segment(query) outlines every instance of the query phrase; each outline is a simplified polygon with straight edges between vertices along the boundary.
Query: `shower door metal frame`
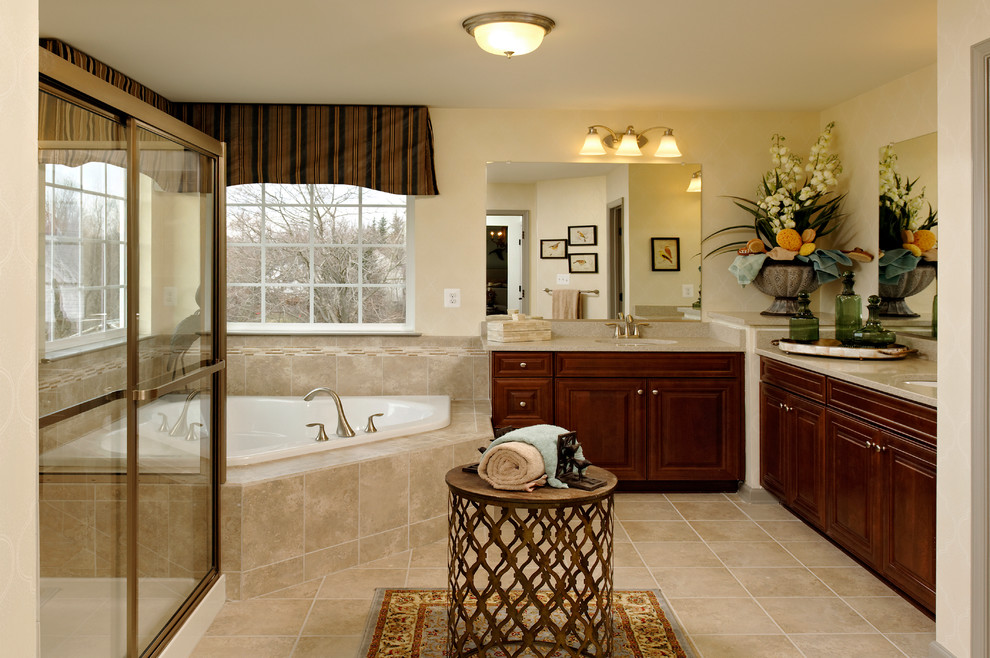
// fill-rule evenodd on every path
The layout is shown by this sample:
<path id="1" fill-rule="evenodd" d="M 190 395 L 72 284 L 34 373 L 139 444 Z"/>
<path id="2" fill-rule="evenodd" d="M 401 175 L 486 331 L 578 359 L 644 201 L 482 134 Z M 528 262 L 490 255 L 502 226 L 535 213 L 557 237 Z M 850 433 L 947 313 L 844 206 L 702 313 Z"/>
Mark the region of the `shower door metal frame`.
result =
<path id="1" fill-rule="evenodd" d="M 127 383 L 125 391 L 116 391 L 41 418 L 39 422 L 44 426 L 121 397 L 127 398 L 127 527 L 126 532 L 127 550 L 126 584 L 127 612 L 126 644 L 128 657 L 158 655 L 191 612 L 218 581 L 221 571 L 220 554 L 220 485 L 225 479 L 226 306 L 225 209 L 225 145 L 44 49 L 39 47 L 40 88 L 70 101 L 126 121 L 128 161 L 127 174 L 127 301 L 126 318 Z M 210 316 L 212 361 L 181 377 L 154 388 L 141 388 L 138 366 L 139 259 L 138 246 L 139 175 L 137 133 L 139 129 L 151 131 L 212 159 L 214 179 L 211 264 L 210 270 L 212 307 Z M 141 402 L 151 400 L 207 377 L 214 392 L 211 419 L 211 496 L 212 502 L 210 567 L 197 585 L 143 652 L 138 646 L 138 489 L 137 410 Z"/>

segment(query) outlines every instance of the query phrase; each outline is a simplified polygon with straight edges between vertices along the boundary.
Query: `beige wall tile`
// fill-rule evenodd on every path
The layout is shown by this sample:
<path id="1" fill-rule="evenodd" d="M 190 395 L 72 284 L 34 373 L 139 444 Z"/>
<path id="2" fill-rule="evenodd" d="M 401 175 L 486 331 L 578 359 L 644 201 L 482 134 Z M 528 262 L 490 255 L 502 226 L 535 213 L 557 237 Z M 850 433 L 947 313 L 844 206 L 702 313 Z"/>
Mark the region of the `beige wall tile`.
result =
<path id="1" fill-rule="evenodd" d="M 474 399 L 474 368 L 471 357 L 459 356 L 428 356 L 429 395 L 448 395 L 451 399 L 466 400 Z"/>
<path id="2" fill-rule="evenodd" d="M 469 357 L 473 365 L 473 398 L 476 400 L 487 400 L 490 396 L 490 379 L 489 360 L 487 356 Z"/>
<path id="3" fill-rule="evenodd" d="M 332 354 L 293 354 L 285 357 L 291 364 L 292 377 L 290 394 L 294 396 L 303 396 L 314 389 L 320 387 L 325 387 L 337 390 L 337 356 Z"/>
<path id="4" fill-rule="evenodd" d="M 245 395 L 246 385 L 245 375 L 246 363 L 246 357 L 242 354 L 232 354 L 228 353 L 226 360 L 226 367 L 227 391 L 228 395 Z"/>
<path id="5" fill-rule="evenodd" d="M 341 395 L 383 395 L 383 357 L 377 356 L 338 355 L 337 360 L 337 392 Z"/>
<path id="6" fill-rule="evenodd" d="M 246 357 L 245 362 L 245 385 L 244 390 L 246 395 L 291 395 L 291 362 L 283 355 L 269 355 L 253 354 Z"/>
<path id="7" fill-rule="evenodd" d="M 223 572 L 232 571 L 241 571 L 241 540 L 242 508 L 241 497 L 243 488 L 239 485 L 223 484 L 220 490 L 221 528 L 221 568 Z"/>
<path id="8" fill-rule="evenodd" d="M 305 530 L 305 543 L 304 550 L 308 553 L 353 540 L 358 539 L 358 496 L 360 467 L 356 464 L 342 467 L 312 472 L 305 474 L 305 495 L 304 508 Z"/>
<path id="9" fill-rule="evenodd" d="M 408 527 L 403 526 L 377 535 L 368 536 L 361 539 L 359 545 L 359 564 L 381 559 L 408 550 Z"/>
<path id="10" fill-rule="evenodd" d="M 302 556 L 274 564 L 243 572 L 241 583 L 241 595 L 244 600 L 255 597 L 304 582 L 304 562 Z"/>
<path id="11" fill-rule="evenodd" d="M 360 464 L 360 477 L 359 532 L 362 537 L 378 534 L 384 531 L 407 525 L 409 518 L 409 455 L 399 455 Z"/>
<path id="12" fill-rule="evenodd" d="M 448 445 L 437 448 L 414 452 L 409 457 L 409 519 L 411 523 L 421 521 L 445 514 L 447 510 L 448 489 L 445 480 L 445 475 L 453 466 L 453 451 Z"/>
<path id="13" fill-rule="evenodd" d="M 383 360 L 383 395 L 428 395 L 428 365 L 427 358 L 420 356 L 385 356 Z"/>
<path id="14" fill-rule="evenodd" d="M 264 565 L 282 561 L 294 557 L 301 557 L 304 551 L 303 512 L 303 475 L 244 486 L 242 494 L 242 527 L 241 531 L 242 559 L 242 569 L 246 571 Z"/>

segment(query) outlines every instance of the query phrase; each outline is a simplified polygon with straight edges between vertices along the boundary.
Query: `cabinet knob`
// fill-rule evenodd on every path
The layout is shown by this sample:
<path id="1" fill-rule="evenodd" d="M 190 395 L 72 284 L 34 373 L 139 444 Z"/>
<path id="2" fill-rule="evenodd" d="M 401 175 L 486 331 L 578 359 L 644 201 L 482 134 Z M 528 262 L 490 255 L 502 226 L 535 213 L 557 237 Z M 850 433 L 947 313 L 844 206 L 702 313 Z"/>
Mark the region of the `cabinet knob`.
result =
<path id="1" fill-rule="evenodd" d="M 519 404 L 520 407 L 526 407 L 526 403 L 525 401 L 521 401 Z"/>
<path id="2" fill-rule="evenodd" d="M 651 391 L 653 395 L 658 395 L 659 393 L 660 392 L 656 389 L 654 389 Z"/>
<path id="3" fill-rule="evenodd" d="M 636 391 L 638 395 L 643 395 L 644 393 L 645 392 L 641 389 L 639 389 Z"/>
<path id="4" fill-rule="evenodd" d="M 880 452 L 887 449 L 885 448 L 887 447 L 882 447 L 878 444 L 874 444 L 874 449 L 876 452 Z"/>
<path id="5" fill-rule="evenodd" d="M 865 443 L 865 447 L 868 449 L 873 448 L 874 446 L 874 444 L 870 441 L 866 441 Z"/>
<path id="6" fill-rule="evenodd" d="M 527 363 L 525 362 L 521 362 L 519 365 L 520 368 L 525 368 L 527 367 Z"/>

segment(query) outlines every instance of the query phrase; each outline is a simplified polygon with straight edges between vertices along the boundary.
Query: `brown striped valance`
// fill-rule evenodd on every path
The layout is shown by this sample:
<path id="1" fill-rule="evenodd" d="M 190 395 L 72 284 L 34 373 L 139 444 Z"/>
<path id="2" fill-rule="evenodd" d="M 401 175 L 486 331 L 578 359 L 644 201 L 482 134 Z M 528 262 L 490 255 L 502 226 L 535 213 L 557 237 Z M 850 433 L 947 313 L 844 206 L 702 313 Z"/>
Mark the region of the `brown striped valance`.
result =
<path id="1" fill-rule="evenodd" d="M 432 130 L 428 108 L 421 106 L 375 106 L 174 103 L 96 59 L 56 39 L 41 39 L 41 46 L 89 72 L 227 144 L 227 185 L 262 182 L 283 183 L 350 184 L 396 194 L 438 195 L 435 175 Z"/>

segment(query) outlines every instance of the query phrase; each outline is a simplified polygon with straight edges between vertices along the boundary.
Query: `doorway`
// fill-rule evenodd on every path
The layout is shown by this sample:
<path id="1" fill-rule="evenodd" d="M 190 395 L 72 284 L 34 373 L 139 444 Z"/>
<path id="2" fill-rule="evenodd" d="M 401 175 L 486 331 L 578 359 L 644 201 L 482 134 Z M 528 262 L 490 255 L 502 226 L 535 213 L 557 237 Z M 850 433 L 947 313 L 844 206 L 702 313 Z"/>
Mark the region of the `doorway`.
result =
<path id="1" fill-rule="evenodd" d="M 511 310 L 517 310 L 523 313 L 529 313 L 528 268 L 528 245 L 527 241 L 528 211 L 489 211 L 486 218 L 486 315 L 506 314 Z"/>
<path id="2" fill-rule="evenodd" d="M 608 256 L 608 272 L 607 317 L 614 318 L 624 313 L 624 290 L 625 286 L 624 267 L 623 229 L 624 215 L 624 199 L 620 199 L 610 204 L 607 209 L 607 222 L 608 240 L 607 244 Z"/>

